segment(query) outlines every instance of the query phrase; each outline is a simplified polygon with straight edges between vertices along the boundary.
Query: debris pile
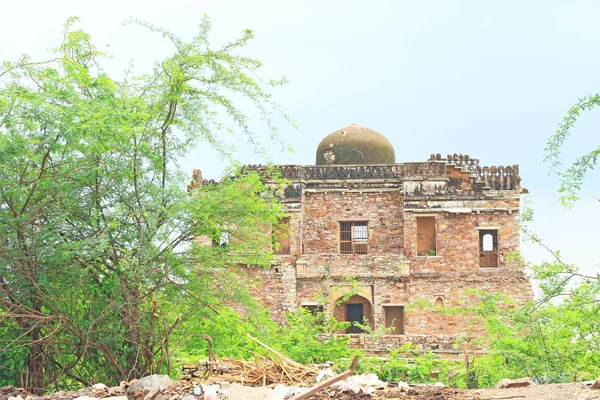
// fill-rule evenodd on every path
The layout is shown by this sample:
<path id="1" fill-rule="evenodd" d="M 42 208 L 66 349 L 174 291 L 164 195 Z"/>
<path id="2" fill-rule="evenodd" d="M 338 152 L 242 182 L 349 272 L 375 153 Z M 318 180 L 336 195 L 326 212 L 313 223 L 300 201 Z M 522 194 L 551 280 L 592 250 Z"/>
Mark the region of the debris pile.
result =
<path id="1" fill-rule="evenodd" d="M 219 373 L 210 376 L 206 378 L 206 382 L 223 382 L 223 381 L 240 383 L 245 386 L 269 386 L 278 384 L 291 385 L 297 385 L 313 381 L 318 373 L 318 369 L 284 359 L 280 361 L 268 357 L 256 356 L 254 360 L 250 361 L 246 361 L 227 358 L 223 358 L 219 359 L 215 362 L 210 362 L 218 366 Z"/>

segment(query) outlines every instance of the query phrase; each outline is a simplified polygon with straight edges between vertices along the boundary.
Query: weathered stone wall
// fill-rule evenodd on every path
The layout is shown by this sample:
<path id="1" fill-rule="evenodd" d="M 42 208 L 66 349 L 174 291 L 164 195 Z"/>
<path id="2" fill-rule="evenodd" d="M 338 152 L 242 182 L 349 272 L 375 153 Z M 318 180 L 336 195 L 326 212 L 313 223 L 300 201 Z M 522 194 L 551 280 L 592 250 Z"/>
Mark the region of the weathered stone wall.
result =
<path id="1" fill-rule="evenodd" d="M 385 306 L 403 307 L 403 334 L 371 336 L 366 334 L 352 335 L 353 344 L 373 353 L 386 351 L 408 343 L 418 344 L 422 349 L 458 355 L 454 346 L 459 339 L 468 344 L 470 339 L 485 334 L 483 324 L 472 312 L 478 301 L 476 292 L 501 293 L 512 300 L 506 307 L 519 306 L 532 298 L 531 285 L 518 259 L 508 256 L 519 250 L 519 205 L 520 179 L 517 167 L 481 167 L 477 159 L 454 154 L 445 159 L 434 154 L 428 162 L 368 166 L 281 166 L 282 172 L 291 182 L 286 189 L 284 201 L 290 218 L 290 254 L 278 255 L 272 269 L 243 268 L 252 294 L 270 309 L 273 319 L 284 322 L 284 314 L 302 306 L 316 305 L 325 299 L 325 309 L 340 320 L 346 318 L 344 308 L 335 304 L 347 293 L 355 294 L 351 302 L 363 304 L 363 313 L 374 329 L 385 326 Z M 368 254 L 340 254 L 340 225 L 341 221 L 366 221 L 368 225 Z M 418 256 L 417 217 L 435 217 L 434 230 L 430 226 L 422 235 L 435 231 L 435 248 L 426 255 Z M 482 257 L 488 256 L 480 247 L 480 231 L 497 232 L 494 251 L 497 267 L 482 267 Z M 432 247 L 429 238 L 425 247 Z"/>
<path id="2" fill-rule="evenodd" d="M 425 213 L 421 212 L 407 211 L 404 218 L 405 246 L 405 257 L 411 260 L 411 268 L 412 272 L 431 271 L 441 272 L 446 271 L 479 270 L 479 229 L 492 229 L 498 231 L 498 254 L 499 264 L 498 268 L 503 269 L 509 268 L 518 269 L 522 268 L 515 259 L 509 260 L 509 255 L 519 250 L 519 220 L 518 201 L 513 199 L 508 204 L 512 207 L 501 210 L 495 210 L 491 204 L 481 204 L 483 210 L 479 211 L 464 210 L 460 213 L 441 212 L 434 208 L 424 209 Z M 417 224 L 415 219 L 420 216 L 434 216 L 436 220 L 436 256 L 417 256 Z"/>
<path id="3" fill-rule="evenodd" d="M 388 192 L 332 192 L 304 192 L 302 222 L 304 254 L 339 254 L 339 221 L 368 221 L 369 234 L 368 245 L 368 254 L 401 254 L 403 250 L 402 220 L 403 210 L 402 194 L 398 191 Z"/>
<path id="4" fill-rule="evenodd" d="M 357 278 L 354 286 L 343 277 L 324 276 L 297 279 L 298 304 L 314 304 L 324 297 L 328 299 L 331 306 L 344 294 L 353 290 L 370 301 L 372 309 L 374 328 L 384 325 L 384 305 L 404 306 L 404 332 L 409 335 L 474 336 L 482 335 L 484 327 L 478 320 L 474 319 L 474 308 L 477 304 L 477 290 L 489 293 L 500 293 L 514 301 L 514 305 L 520 306 L 531 299 L 531 287 L 527 276 L 519 271 L 504 270 L 500 272 L 496 271 L 481 271 L 446 273 L 418 273 L 404 277 L 381 277 L 374 276 Z M 442 298 L 443 308 L 435 307 L 437 298 Z"/>

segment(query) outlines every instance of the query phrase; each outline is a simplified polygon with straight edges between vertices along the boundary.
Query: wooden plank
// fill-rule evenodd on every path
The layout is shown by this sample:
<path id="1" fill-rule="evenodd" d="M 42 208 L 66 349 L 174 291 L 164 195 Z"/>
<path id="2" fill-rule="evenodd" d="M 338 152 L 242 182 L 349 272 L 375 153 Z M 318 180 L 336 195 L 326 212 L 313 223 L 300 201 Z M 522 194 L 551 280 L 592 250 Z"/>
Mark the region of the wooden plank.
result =
<path id="1" fill-rule="evenodd" d="M 277 351 L 273 349 L 247 333 L 247 336 L 254 341 L 265 348 L 278 356 L 283 360 L 287 362 L 296 367 L 301 368 L 305 366 L 301 364 L 296 362 L 288 357 Z"/>
<path id="2" fill-rule="evenodd" d="M 335 376 L 331 377 L 324 381 L 313 386 L 303 393 L 298 394 L 288 400 L 300 400 L 305 399 L 320 392 L 333 384 L 337 382 L 345 379 L 353 375 L 355 366 L 357 362 L 358 356 L 355 356 L 351 364 L 350 368 L 346 371 Z"/>

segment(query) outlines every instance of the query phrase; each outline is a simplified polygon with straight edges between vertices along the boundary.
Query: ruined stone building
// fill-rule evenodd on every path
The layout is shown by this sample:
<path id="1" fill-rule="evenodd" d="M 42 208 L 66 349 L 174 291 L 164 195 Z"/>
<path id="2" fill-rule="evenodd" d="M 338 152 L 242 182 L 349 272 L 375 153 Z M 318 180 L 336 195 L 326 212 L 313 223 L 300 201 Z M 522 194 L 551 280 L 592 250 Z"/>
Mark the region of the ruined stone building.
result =
<path id="1" fill-rule="evenodd" d="M 285 312 L 301 307 L 315 309 L 322 306 L 318 299 L 327 298 L 325 307 L 338 320 L 366 322 L 373 328 L 388 327 L 390 332 L 373 340 L 370 335 L 361 335 L 359 327 L 351 327 L 344 333 L 353 335 L 354 343 L 374 352 L 387 350 L 408 342 L 439 352 L 453 352 L 453 344 L 462 337 L 468 338 L 482 333 L 482 324 L 467 313 L 443 312 L 449 308 L 475 306 L 477 289 L 490 293 L 499 292 L 510 297 L 517 306 L 532 298 L 531 285 L 520 261 L 510 255 L 519 251 L 520 180 L 518 165 L 482 167 L 478 160 L 465 155 L 432 155 L 427 161 L 396 163 L 393 145 L 382 135 L 360 125 L 352 125 L 325 136 L 316 150 L 316 165 L 280 165 L 282 174 L 291 183 L 286 187 L 284 202 L 288 214 L 283 221 L 285 229 L 275 232 L 278 247 L 275 266 L 267 270 L 253 269 L 251 274 L 259 284 L 253 288 L 253 295 L 269 308 L 273 318 L 281 320 Z M 341 299 L 349 292 L 353 295 L 340 303 Z M 249 166 L 260 171 L 261 166 Z"/>

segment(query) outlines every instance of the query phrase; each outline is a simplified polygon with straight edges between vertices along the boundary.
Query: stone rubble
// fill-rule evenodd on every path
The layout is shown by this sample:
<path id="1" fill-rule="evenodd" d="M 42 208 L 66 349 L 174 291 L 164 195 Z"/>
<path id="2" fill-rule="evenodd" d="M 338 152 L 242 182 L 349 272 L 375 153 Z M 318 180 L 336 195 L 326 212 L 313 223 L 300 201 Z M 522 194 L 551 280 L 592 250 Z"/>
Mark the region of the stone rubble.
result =
<path id="1" fill-rule="evenodd" d="M 505 389 L 512 388 L 527 387 L 532 385 L 532 379 L 528 377 L 524 378 L 521 378 L 512 380 L 510 379 L 503 379 L 494 387 L 497 389 Z"/>

